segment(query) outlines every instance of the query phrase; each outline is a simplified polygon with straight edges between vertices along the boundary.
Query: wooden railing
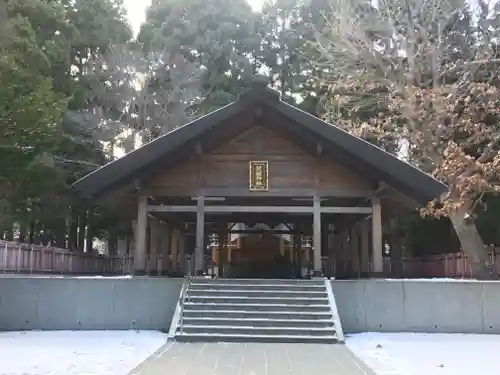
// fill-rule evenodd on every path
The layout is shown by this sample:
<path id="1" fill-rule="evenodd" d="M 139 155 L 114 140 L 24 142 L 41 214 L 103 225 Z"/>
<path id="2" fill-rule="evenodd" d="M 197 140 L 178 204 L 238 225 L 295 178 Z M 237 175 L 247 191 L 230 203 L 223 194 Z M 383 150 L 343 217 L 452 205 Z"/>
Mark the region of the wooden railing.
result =
<path id="1" fill-rule="evenodd" d="M 56 248 L 33 245 L 21 244 L 12 242 L 0 241 L 0 273 L 33 273 L 91 275 L 126 275 L 131 273 L 133 269 L 133 259 L 129 257 L 111 257 L 93 254 L 78 252 L 71 252 L 67 250 Z"/>
<path id="2" fill-rule="evenodd" d="M 472 278 L 472 272 L 470 264 L 467 257 L 464 253 L 452 253 L 416 258 L 405 258 L 401 259 L 402 273 L 403 277 L 408 278 L 463 278 L 465 279 Z M 500 253 L 497 249 L 490 251 L 489 256 L 490 262 L 495 265 L 498 271 L 500 268 Z M 391 272 L 392 262 L 390 258 L 384 258 L 384 273 L 387 277 L 391 277 L 393 273 Z"/>
<path id="3" fill-rule="evenodd" d="M 63 249 L 33 245 L 22 244 L 0 240 L 0 273 L 60 274 L 89 275 L 127 275 L 133 272 L 133 257 L 113 257 L 77 252 L 72 252 Z M 401 277 L 408 278 L 472 278 L 472 273 L 470 264 L 464 252 L 415 258 L 401 258 Z M 396 276 L 392 271 L 392 262 L 390 258 L 384 258 L 384 276 L 392 277 Z M 498 248 L 490 252 L 490 260 L 500 271 L 500 252 Z M 324 271 L 333 267 L 327 259 L 323 259 Z"/>

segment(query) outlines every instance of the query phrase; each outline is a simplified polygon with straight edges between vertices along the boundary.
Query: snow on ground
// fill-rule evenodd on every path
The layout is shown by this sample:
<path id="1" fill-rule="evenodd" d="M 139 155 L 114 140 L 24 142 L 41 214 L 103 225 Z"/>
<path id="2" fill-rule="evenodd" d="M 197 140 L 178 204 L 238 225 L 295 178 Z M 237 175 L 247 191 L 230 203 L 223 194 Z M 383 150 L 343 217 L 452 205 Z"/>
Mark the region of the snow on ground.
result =
<path id="1" fill-rule="evenodd" d="M 166 335 L 160 332 L 150 331 L 55 331 L 49 332 L 31 331 L 27 332 L 12 332 L 0 333 L 0 375 L 126 375 L 144 360 L 166 343 Z"/>
<path id="2" fill-rule="evenodd" d="M 60 278 L 69 279 L 122 279 L 143 278 L 147 278 L 147 276 L 140 276 L 136 277 L 131 275 L 109 276 L 99 276 L 101 275 L 93 276 L 77 276 L 69 275 L 47 274 L 10 274 L 6 273 L 4 274 L 0 274 L 0 278 L 55 278 L 62 279 Z"/>
<path id="3" fill-rule="evenodd" d="M 500 335 L 433 334 L 401 333 L 388 334 L 384 333 L 361 333 L 363 334 L 347 335 L 346 340 L 347 345 L 350 349 L 379 375 L 448 375 L 471 374 L 500 374 L 500 363 L 497 359 L 500 346 Z"/>

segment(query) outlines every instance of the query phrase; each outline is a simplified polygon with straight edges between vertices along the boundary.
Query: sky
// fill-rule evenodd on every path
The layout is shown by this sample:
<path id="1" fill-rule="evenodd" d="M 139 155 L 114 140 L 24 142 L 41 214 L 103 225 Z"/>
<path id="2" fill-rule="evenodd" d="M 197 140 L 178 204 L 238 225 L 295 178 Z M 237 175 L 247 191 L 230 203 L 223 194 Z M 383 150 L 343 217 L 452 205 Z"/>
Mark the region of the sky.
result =
<path id="1" fill-rule="evenodd" d="M 141 25 L 145 18 L 145 10 L 152 0 L 124 0 L 124 3 L 127 10 L 128 14 L 129 21 L 135 33 L 137 34 L 139 30 Z M 247 0 L 251 7 L 256 11 L 260 10 L 264 1 L 265 0 Z"/>

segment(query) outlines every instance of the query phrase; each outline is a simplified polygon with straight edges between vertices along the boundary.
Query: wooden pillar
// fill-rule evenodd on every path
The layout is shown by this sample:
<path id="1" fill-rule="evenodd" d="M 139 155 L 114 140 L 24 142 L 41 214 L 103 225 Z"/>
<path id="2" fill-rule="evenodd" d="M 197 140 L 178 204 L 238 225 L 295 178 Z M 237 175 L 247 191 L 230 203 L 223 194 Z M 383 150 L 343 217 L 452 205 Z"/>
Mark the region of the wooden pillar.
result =
<path id="1" fill-rule="evenodd" d="M 345 276 L 347 277 L 351 277 L 352 271 L 351 255 L 352 256 L 350 249 L 350 229 L 349 227 L 345 227 L 343 232 L 344 238 L 344 252 L 345 262 L 344 260 L 345 268 Z"/>
<path id="2" fill-rule="evenodd" d="M 162 276 L 167 276 L 170 274 L 169 263 L 169 257 L 173 250 L 171 246 L 172 230 L 172 226 L 168 223 L 167 222 L 164 226 L 164 235 L 162 253 Z"/>
<path id="3" fill-rule="evenodd" d="M 349 255 L 350 257 L 349 250 L 349 238 L 347 229 L 344 227 L 342 230 L 342 264 L 343 276 L 345 277 L 349 276 L 349 272 L 350 272 L 349 268 L 350 264 Z"/>
<path id="4" fill-rule="evenodd" d="M 360 277 L 360 255 L 359 227 L 359 223 L 355 223 L 351 228 L 351 256 L 353 268 L 354 276 L 356 277 Z"/>
<path id="5" fill-rule="evenodd" d="M 223 268 L 225 263 L 226 255 L 224 252 L 225 237 L 228 227 L 227 223 L 223 223 L 219 222 L 217 226 L 218 244 L 216 251 L 216 265 L 215 272 L 216 276 L 223 276 Z"/>
<path id="6" fill-rule="evenodd" d="M 170 251 L 166 258 L 167 268 L 170 274 L 173 270 L 173 261 L 169 258 L 173 258 L 173 254 L 179 254 L 179 237 L 180 231 L 176 228 L 172 227 L 170 233 Z"/>
<path id="7" fill-rule="evenodd" d="M 115 228 L 112 228 L 108 230 L 107 251 L 107 255 L 113 257 L 117 256 L 118 246 L 118 239 L 117 232 Z"/>
<path id="8" fill-rule="evenodd" d="M 393 218 L 391 221 L 390 252 L 391 262 L 391 277 L 395 278 L 399 278 L 403 277 L 402 247 L 401 234 L 400 232 L 398 218 Z"/>
<path id="9" fill-rule="evenodd" d="M 328 277 L 331 276 L 331 254 L 330 256 L 331 251 L 329 237 L 329 225 L 327 222 L 323 221 L 322 226 L 322 251 L 325 257 L 325 262 L 323 266 L 323 274 Z"/>
<path id="10" fill-rule="evenodd" d="M 361 257 L 360 261 L 361 269 L 361 277 L 370 277 L 370 268 L 369 245 L 369 237 L 370 233 L 369 228 L 370 223 L 368 220 L 364 220 L 361 224 Z"/>
<path id="11" fill-rule="evenodd" d="M 158 256 L 160 249 L 160 230 L 161 232 L 160 223 L 156 220 L 151 218 L 150 223 L 150 248 L 148 266 L 148 275 L 159 275 L 158 262 Z"/>
<path id="12" fill-rule="evenodd" d="M 179 255 L 179 247 L 177 246 L 178 242 L 174 244 L 173 242 L 174 234 L 174 229 L 169 226 L 165 240 L 166 244 L 166 249 L 164 250 L 165 268 L 166 274 L 175 274 L 179 273 L 183 274 L 182 269 L 179 269 L 178 259 Z"/>
<path id="13" fill-rule="evenodd" d="M 183 231 L 179 230 L 178 233 L 177 241 L 177 245 L 174 254 L 174 251 L 172 251 L 171 256 L 171 265 L 173 272 L 179 272 L 175 270 L 178 268 L 177 263 L 178 256 L 182 258 L 180 259 L 184 259 L 185 255 L 186 241 L 185 233 L 184 235 Z M 184 263 L 183 261 L 182 264 Z"/>
<path id="14" fill-rule="evenodd" d="M 127 256 L 127 238 L 118 238 L 117 241 L 117 256 L 119 257 L 123 257 Z"/>
<path id="15" fill-rule="evenodd" d="M 230 256 L 229 243 L 230 245 L 230 235 L 228 229 L 228 223 L 223 223 L 221 228 L 221 237 L 219 238 L 220 244 L 220 251 L 219 255 L 221 264 L 221 268 L 219 271 L 220 275 L 224 277 L 229 277 L 231 273 Z M 238 240 L 242 240 L 240 236 Z"/>
<path id="16" fill-rule="evenodd" d="M 186 239 L 185 238 L 183 234 L 184 246 L 181 248 L 177 248 L 175 255 L 178 259 L 178 263 L 176 272 L 185 275 L 186 273 L 185 265 L 186 257 L 186 248 L 185 243 Z M 172 249 L 172 258 L 174 255 L 174 249 Z"/>
<path id="17" fill-rule="evenodd" d="M 204 197 L 200 195 L 197 199 L 197 213 L 196 236 L 195 261 L 195 274 L 199 275 L 203 274 L 204 268 L 204 206 Z"/>
<path id="18" fill-rule="evenodd" d="M 313 260 L 314 276 L 318 277 L 322 275 L 321 252 L 321 241 L 322 237 L 321 232 L 321 204 L 319 196 L 314 196 L 313 201 L 313 243 L 314 249 Z"/>
<path id="19" fill-rule="evenodd" d="M 381 202 L 379 197 L 373 197 L 372 200 L 372 206 L 373 210 L 372 215 L 372 249 L 373 253 L 372 260 L 372 270 L 374 275 L 379 276 L 383 273 L 383 250 L 382 227 Z"/>
<path id="20" fill-rule="evenodd" d="M 294 223 L 293 245 L 292 247 L 289 247 L 289 251 L 288 253 L 290 264 L 294 265 L 293 266 L 294 278 L 302 274 L 302 270 L 297 264 L 297 260 L 302 254 L 303 250 L 302 246 L 303 242 L 302 241 L 303 237 L 298 223 Z M 300 267 L 300 262 L 299 265 Z"/>
<path id="21" fill-rule="evenodd" d="M 148 211 L 148 200 L 147 196 L 138 196 L 138 214 L 136 226 L 135 241 L 134 266 L 134 275 L 146 275 L 146 261 L 147 239 Z"/>

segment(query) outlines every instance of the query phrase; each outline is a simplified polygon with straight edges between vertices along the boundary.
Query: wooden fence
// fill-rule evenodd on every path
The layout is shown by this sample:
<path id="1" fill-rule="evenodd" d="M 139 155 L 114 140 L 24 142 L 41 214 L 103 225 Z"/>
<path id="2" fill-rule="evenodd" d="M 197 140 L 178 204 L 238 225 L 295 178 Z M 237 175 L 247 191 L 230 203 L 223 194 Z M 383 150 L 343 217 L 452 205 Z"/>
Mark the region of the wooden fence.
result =
<path id="1" fill-rule="evenodd" d="M 37 273 L 60 274 L 93 275 L 125 275 L 130 274 L 133 268 L 133 259 L 129 257 L 113 257 L 77 252 L 72 252 L 62 249 L 34 245 L 20 244 L 12 242 L 0 241 L 0 273 Z"/>
<path id="2" fill-rule="evenodd" d="M 56 248 L 2 241 L 0 239 L 0 273 L 33 273 L 91 275 L 127 275 L 133 272 L 133 257 L 113 257 L 77 252 L 71 252 L 67 250 Z M 472 274 L 470 265 L 464 253 L 454 253 L 416 258 L 402 258 L 402 276 L 406 278 L 471 278 Z M 500 270 L 500 252 L 496 249 L 490 252 L 490 261 Z M 384 276 L 393 277 L 391 269 L 392 263 L 390 258 L 384 258 Z"/>
<path id="3" fill-rule="evenodd" d="M 404 258 L 401 260 L 402 264 L 402 273 L 405 278 L 463 278 L 465 279 L 472 278 L 472 272 L 470 264 L 467 257 L 464 253 L 452 253 L 416 258 Z M 489 253 L 490 262 L 496 266 L 496 269 L 500 269 L 500 254 L 496 248 L 495 250 Z M 385 258 L 384 265 L 384 274 L 388 277 L 392 276 L 391 268 L 392 263 L 390 258 Z"/>

